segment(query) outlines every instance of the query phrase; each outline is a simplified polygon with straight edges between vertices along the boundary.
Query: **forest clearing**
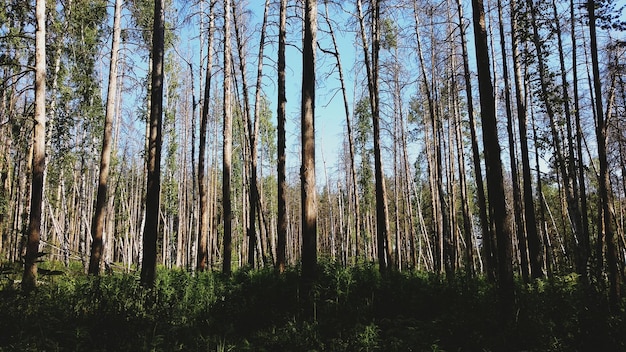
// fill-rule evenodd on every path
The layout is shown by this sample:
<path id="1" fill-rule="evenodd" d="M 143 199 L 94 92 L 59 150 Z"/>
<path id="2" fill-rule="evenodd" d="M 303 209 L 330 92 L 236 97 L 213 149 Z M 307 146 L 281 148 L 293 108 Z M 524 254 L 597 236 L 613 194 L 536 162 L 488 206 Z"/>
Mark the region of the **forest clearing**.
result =
<path id="1" fill-rule="evenodd" d="M 0 23 L 0 350 L 182 350 L 405 351 L 410 350 L 519 351 L 625 350 L 626 186 L 626 75 L 626 4 L 607 0 L 355 0 L 351 1 L 281 0 L 1 0 Z"/>

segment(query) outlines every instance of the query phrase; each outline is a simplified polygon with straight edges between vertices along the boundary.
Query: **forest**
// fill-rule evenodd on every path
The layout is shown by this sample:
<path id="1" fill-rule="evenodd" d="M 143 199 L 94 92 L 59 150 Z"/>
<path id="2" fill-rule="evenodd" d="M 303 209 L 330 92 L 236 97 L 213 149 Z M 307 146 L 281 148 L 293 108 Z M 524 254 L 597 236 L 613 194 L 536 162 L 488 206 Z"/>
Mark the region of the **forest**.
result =
<path id="1" fill-rule="evenodd" d="M 626 4 L 609 0 L 192 0 L 2 0 L 0 11 L 0 327 L 0 350 L 249 350 L 390 351 L 421 350 L 626 350 L 626 303 L 623 292 L 626 275 L 626 130 L 620 127 L 626 116 Z"/>

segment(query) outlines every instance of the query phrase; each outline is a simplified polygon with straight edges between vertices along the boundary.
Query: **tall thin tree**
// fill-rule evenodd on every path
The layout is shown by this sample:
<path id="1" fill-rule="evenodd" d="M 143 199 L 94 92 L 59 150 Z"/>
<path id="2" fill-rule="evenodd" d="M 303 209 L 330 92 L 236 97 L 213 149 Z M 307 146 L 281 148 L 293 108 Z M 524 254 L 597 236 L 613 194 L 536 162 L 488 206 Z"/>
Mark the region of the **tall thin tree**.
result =
<path id="1" fill-rule="evenodd" d="M 621 294 L 621 275 L 618 270 L 617 251 L 612 221 L 614 214 L 610 193 L 611 186 L 609 177 L 606 146 L 608 125 L 604 112 L 598 54 L 598 49 L 596 29 L 596 1 L 590 0 L 587 3 L 587 9 L 589 18 L 590 43 L 593 77 L 593 84 L 595 99 L 595 107 L 597 119 L 596 127 L 597 147 L 598 151 L 599 167 L 598 183 L 599 183 L 599 218 L 598 235 L 599 239 L 603 238 L 606 244 L 606 260 L 608 268 L 609 288 L 609 299 L 612 307 L 616 307 L 619 301 Z"/>
<path id="2" fill-rule="evenodd" d="M 198 152 L 198 176 L 199 206 L 200 216 L 199 214 L 197 257 L 197 270 L 204 271 L 208 264 L 208 241 L 209 219 L 209 200 L 206 179 L 206 154 L 209 110 L 210 108 L 213 56 L 213 32 L 214 20 L 213 9 L 215 1 L 211 0 L 209 4 L 208 50 L 207 51 L 207 63 L 203 101 L 200 123 L 200 134 Z"/>
<path id="3" fill-rule="evenodd" d="M 285 47 L 286 49 L 286 20 L 287 0 L 280 0 L 280 13 L 279 36 L 278 59 L 278 95 L 277 130 L 278 134 L 277 149 L 278 168 L 277 173 L 277 191 L 278 199 L 277 204 L 278 208 L 277 223 L 277 261 L 276 265 L 280 273 L 284 272 L 286 265 L 286 257 L 287 227 L 288 229 L 286 201 L 287 193 L 286 170 L 286 133 L 285 129 L 286 117 L 286 90 L 285 86 L 286 82 L 285 76 L 286 62 Z"/>
<path id="4" fill-rule="evenodd" d="M 113 123 L 115 112 L 115 104 L 117 88 L 117 80 L 118 62 L 121 31 L 121 20 L 122 0 L 116 0 L 114 12 L 113 35 L 111 49 L 109 76 L 107 91 L 106 109 L 102 145 L 97 196 L 96 200 L 94 217 L 92 222 L 91 233 L 92 239 L 90 263 L 89 264 L 89 274 L 98 275 L 101 269 L 100 266 L 102 258 L 103 248 L 103 235 L 106 215 L 107 201 L 108 180 L 110 171 L 110 164 L 112 145 L 112 139 Z"/>
<path id="5" fill-rule="evenodd" d="M 498 136 L 495 99 L 491 77 L 483 0 L 472 0 L 474 34 L 478 74 L 483 139 L 487 181 L 487 189 L 491 218 L 495 231 L 497 246 L 498 268 L 497 273 L 499 297 L 504 310 L 512 309 L 514 297 L 514 288 L 512 264 L 512 251 L 510 221 L 510 213 L 506 207 L 500 145 Z"/>
<path id="6" fill-rule="evenodd" d="M 45 163 L 45 158 L 46 90 L 46 15 L 46 0 L 36 0 L 36 19 L 35 48 L 35 108 L 33 138 L 31 197 L 26 253 L 24 259 L 25 263 L 22 282 L 22 289 L 27 292 L 35 289 L 37 277 L 37 260 L 40 255 L 39 250 L 40 239 Z"/>
<path id="7" fill-rule="evenodd" d="M 146 211 L 143 238 L 143 259 L 140 280 L 144 286 L 153 286 L 156 276 L 157 243 L 159 219 L 160 197 L 160 168 L 162 144 L 162 123 L 163 107 L 164 67 L 165 21 L 163 0 L 155 0 L 154 9 L 154 15 L 152 53 L 151 90 L 147 163 Z"/>
<path id="8" fill-rule="evenodd" d="M 223 266 L 222 270 L 224 274 L 230 275 L 232 271 L 231 263 L 232 257 L 232 214 L 231 191 L 232 153 L 232 110 L 231 101 L 232 87 L 231 76 L 232 72 L 231 39 L 231 0 L 224 0 L 224 7 L 224 76 L 223 93 L 224 97 L 223 106 L 223 148 L 222 191 L 224 231 L 223 246 L 224 244 L 223 259 Z"/>
<path id="9" fill-rule="evenodd" d="M 315 62 L 317 42 L 317 0 L 305 0 L 304 17 L 303 57 L 302 84 L 301 119 L 301 141 L 302 155 L 301 178 L 301 199 L 302 205 L 301 209 L 302 233 L 302 274 L 304 279 L 309 281 L 315 278 L 317 262 L 317 210 L 315 164 Z"/>

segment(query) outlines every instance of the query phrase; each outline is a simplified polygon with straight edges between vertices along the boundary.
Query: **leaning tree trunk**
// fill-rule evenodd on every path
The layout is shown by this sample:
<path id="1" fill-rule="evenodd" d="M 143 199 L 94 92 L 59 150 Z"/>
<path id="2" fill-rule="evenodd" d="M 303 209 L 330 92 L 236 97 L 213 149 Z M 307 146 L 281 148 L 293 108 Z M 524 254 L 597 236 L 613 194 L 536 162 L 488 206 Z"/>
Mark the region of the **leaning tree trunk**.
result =
<path id="1" fill-rule="evenodd" d="M 37 23 L 35 45 L 35 122 L 33 136 L 31 199 L 26 249 L 25 262 L 22 283 L 22 289 L 27 292 L 35 289 L 37 277 L 37 260 L 40 255 L 39 250 L 44 180 L 45 162 L 45 137 L 46 111 L 45 107 L 46 99 L 46 50 L 45 46 L 46 26 L 46 2 L 42 0 L 36 0 L 36 19 Z"/>
<path id="2" fill-rule="evenodd" d="M 96 275 L 100 273 L 100 266 L 102 258 L 103 248 L 103 235 L 105 222 L 107 203 L 108 178 L 110 170 L 110 162 L 112 146 L 112 139 L 113 121 L 115 113 L 115 100 L 117 89 L 117 78 L 119 49 L 119 45 L 121 34 L 121 14 L 122 0 L 116 0 L 114 13 L 113 36 L 111 48 L 111 56 L 108 87 L 107 88 L 107 95 L 105 119 L 102 145 L 97 196 L 95 207 L 96 207 L 91 230 L 92 239 L 90 263 L 89 264 L 89 274 Z"/>

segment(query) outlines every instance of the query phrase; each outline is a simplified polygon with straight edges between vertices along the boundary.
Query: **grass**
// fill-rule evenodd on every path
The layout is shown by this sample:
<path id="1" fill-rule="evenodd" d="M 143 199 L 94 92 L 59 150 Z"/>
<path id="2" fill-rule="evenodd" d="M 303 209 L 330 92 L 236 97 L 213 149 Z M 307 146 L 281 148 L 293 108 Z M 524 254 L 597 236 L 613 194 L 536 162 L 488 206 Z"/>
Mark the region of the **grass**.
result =
<path id="1" fill-rule="evenodd" d="M 154 289 L 144 289 L 133 274 L 117 274 L 95 277 L 85 276 L 78 270 L 66 269 L 64 274 L 46 276 L 35 292 L 26 296 L 21 293 L 5 269 L 0 283 L 0 351 L 421 351 L 549 351 L 626 350 L 626 327 L 624 310 L 609 315 L 603 307 L 604 295 L 582 287 L 573 275 L 517 286 L 515 317 L 509 321 L 500 316 L 493 287 L 481 279 L 471 279 L 461 276 L 446 281 L 432 274 L 412 272 L 394 273 L 382 277 L 374 265 L 345 268 L 333 263 L 320 264 L 318 278 L 313 285 L 310 300 L 303 300 L 299 273 L 295 268 L 280 276 L 270 269 L 236 271 L 230 279 L 217 273 L 193 274 L 178 270 L 159 270 Z M 51 272 L 58 274 L 59 268 L 50 268 Z"/>

